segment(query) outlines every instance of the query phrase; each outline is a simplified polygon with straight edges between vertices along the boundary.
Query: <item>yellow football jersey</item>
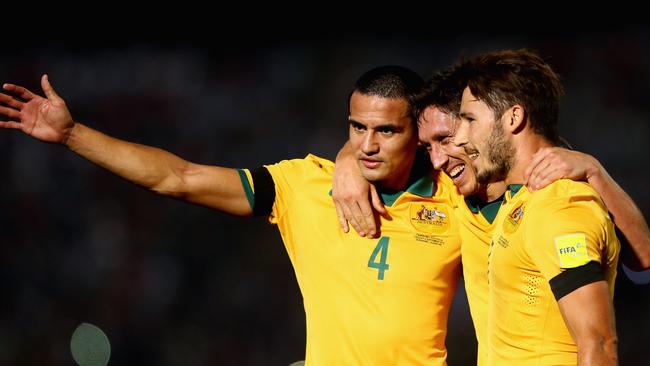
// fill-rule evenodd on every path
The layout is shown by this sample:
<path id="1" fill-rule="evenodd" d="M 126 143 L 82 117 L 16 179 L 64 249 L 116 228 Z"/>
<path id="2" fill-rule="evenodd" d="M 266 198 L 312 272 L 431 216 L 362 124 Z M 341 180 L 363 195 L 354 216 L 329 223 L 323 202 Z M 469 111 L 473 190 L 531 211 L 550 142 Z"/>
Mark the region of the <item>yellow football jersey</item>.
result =
<path id="1" fill-rule="evenodd" d="M 446 365 L 445 341 L 448 313 L 460 272 L 460 251 L 459 224 L 455 218 L 451 195 L 455 190 L 454 184 L 436 182 L 434 176 L 422 177 L 405 191 L 383 196 L 390 219 L 381 218 L 381 237 L 377 239 L 362 238 L 355 233 L 344 233 L 339 225 L 334 205 L 330 195 L 334 163 L 309 154 L 305 159 L 290 160 L 266 166 L 274 181 L 276 196 L 270 221 L 278 226 L 291 261 L 303 296 L 307 332 L 306 365 Z M 250 182 L 250 172 L 245 172 Z"/>
<path id="2" fill-rule="evenodd" d="M 462 242 L 461 249 L 462 267 L 465 289 L 467 296 L 471 315 L 475 330 L 478 345 L 477 356 L 477 366 L 486 366 L 488 353 L 487 336 L 488 291 L 488 256 L 494 223 L 487 220 L 480 211 L 478 207 L 473 206 L 470 208 L 464 201 L 457 205 L 456 213 L 461 225 L 460 233 Z M 499 206 L 500 200 L 492 203 Z"/>
<path id="3" fill-rule="evenodd" d="M 511 187 L 498 214 L 489 256 L 488 273 L 490 302 L 488 316 L 489 365 L 501 366 L 506 365 L 575 365 L 577 361 L 577 348 L 563 319 L 549 281 L 568 269 L 581 267 L 593 261 L 599 263 L 605 279 L 612 290 L 612 296 L 620 245 L 614 233 L 614 226 L 599 196 L 588 184 L 566 180 L 559 180 L 531 194 L 525 187 Z M 575 284 L 576 289 L 582 285 Z"/>

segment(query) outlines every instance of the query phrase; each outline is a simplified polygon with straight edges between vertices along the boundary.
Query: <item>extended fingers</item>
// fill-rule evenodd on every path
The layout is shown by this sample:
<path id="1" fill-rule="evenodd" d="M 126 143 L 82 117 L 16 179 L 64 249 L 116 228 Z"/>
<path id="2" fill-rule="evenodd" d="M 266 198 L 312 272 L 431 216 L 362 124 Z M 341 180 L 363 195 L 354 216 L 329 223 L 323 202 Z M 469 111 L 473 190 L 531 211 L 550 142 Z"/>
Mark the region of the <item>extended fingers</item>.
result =
<path id="1" fill-rule="evenodd" d="M 0 103 L 4 104 L 8 106 L 19 110 L 23 107 L 24 103 L 23 103 L 8 95 L 1 93 L 0 94 Z"/>
<path id="2" fill-rule="evenodd" d="M 358 221 L 362 222 L 363 226 L 362 230 L 367 233 L 369 237 L 374 237 L 376 230 L 376 225 L 372 208 L 369 202 L 364 200 L 358 204 L 361 217 L 358 218 Z"/>
<path id="3" fill-rule="evenodd" d="M 6 122 L 0 121 L 0 128 L 18 129 L 22 129 L 22 124 L 15 122 L 10 121 Z"/>
<path id="4" fill-rule="evenodd" d="M 528 186 L 530 190 L 535 190 L 540 189 L 546 186 L 557 179 L 561 178 L 561 173 L 560 175 L 559 170 L 551 166 L 547 168 L 539 171 L 534 174 L 528 182 Z"/>
<path id="5" fill-rule="evenodd" d="M 349 232 L 349 227 L 348 222 L 345 216 L 341 207 L 341 203 L 337 200 L 334 200 L 336 211 L 337 216 L 339 221 L 339 223 L 345 233 Z"/>
<path id="6" fill-rule="evenodd" d="M 0 115 L 8 117 L 10 119 L 14 120 L 18 120 L 20 119 L 20 115 L 19 111 L 15 110 L 15 109 L 2 106 L 0 106 Z"/>
<path id="7" fill-rule="evenodd" d="M 575 179 L 576 174 L 573 171 L 573 167 L 568 163 L 557 156 L 550 156 L 539 164 L 536 170 L 532 174 L 530 180 L 529 178 L 528 186 L 534 190 L 543 188 L 555 181 L 562 178 Z"/>
<path id="8" fill-rule="evenodd" d="M 13 84 L 3 84 L 3 89 L 8 91 L 15 95 L 17 95 L 21 98 L 26 101 L 33 99 L 36 95 L 27 89 L 23 87 Z"/>
<path id="9" fill-rule="evenodd" d="M 361 224 L 358 220 L 359 215 L 353 212 L 354 208 L 350 205 L 344 202 L 341 206 L 344 216 L 348 223 L 352 225 L 355 230 L 359 235 L 363 237 L 366 235 Z M 358 212 L 358 206 L 354 205 L 352 206 L 356 206 Z"/>
<path id="10" fill-rule="evenodd" d="M 528 185 L 535 174 L 540 168 L 539 166 L 541 162 L 545 160 L 551 151 L 550 149 L 546 148 L 542 148 L 534 154 L 532 158 L 524 172 L 524 182 Z"/>
<path id="11" fill-rule="evenodd" d="M 370 194 L 373 208 L 379 213 L 384 216 L 387 215 L 387 211 L 384 206 L 383 202 L 375 186 L 371 184 L 370 189 Z"/>

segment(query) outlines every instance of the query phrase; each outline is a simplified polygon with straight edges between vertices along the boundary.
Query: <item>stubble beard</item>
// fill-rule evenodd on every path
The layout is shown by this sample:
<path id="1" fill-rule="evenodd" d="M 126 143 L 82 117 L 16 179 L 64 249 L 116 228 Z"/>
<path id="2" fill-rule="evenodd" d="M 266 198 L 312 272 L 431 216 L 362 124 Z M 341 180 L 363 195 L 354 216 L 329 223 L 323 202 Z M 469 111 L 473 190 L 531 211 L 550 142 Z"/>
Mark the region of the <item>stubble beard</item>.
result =
<path id="1" fill-rule="evenodd" d="M 485 184 L 504 180 L 514 164 L 515 149 L 511 142 L 505 138 L 503 127 L 499 121 L 495 121 L 494 126 L 486 143 L 486 158 L 490 166 L 476 173 L 479 183 Z"/>

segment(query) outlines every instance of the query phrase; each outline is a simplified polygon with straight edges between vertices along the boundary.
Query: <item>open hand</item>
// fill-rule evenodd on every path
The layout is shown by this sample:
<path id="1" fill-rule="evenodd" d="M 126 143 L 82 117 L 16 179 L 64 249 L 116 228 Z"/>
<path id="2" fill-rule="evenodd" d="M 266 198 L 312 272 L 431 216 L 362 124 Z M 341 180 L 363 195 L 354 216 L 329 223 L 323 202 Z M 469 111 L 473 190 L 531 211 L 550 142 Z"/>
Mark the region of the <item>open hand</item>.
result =
<path id="1" fill-rule="evenodd" d="M 18 129 L 39 140 L 55 143 L 65 143 L 72 130 L 74 123 L 64 100 L 57 95 L 49 82 L 47 74 L 41 77 L 41 86 L 47 98 L 43 98 L 23 87 L 12 84 L 4 84 L 2 88 L 10 94 L 0 93 L 0 115 L 5 117 L 9 120 L 5 122 L 0 121 L 0 128 Z"/>

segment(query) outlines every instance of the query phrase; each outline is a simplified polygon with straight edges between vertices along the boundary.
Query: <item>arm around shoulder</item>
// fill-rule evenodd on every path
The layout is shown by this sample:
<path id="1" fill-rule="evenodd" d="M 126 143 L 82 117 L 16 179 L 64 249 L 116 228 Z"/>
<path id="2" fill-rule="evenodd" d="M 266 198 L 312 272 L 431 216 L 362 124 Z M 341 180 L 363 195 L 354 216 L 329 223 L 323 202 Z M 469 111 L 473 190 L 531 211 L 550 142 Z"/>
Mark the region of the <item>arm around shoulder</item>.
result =
<path id="1" fill-rule="evenodd" d="M 628 246 L 633 255 L 623 257 L 624 264 L 634 271 L 640 271 L 650 269 L 650 230 L 643 214 L 632 199 L 614 180 L 600 164 L 596 161 L 599 168 L 594 171 L 589 177 L 588 181 L 601 196 L 608 209 L 614 223 L 622 235 L 622 242 Z"/>
<path id="2" fill-rule="evenodd" d="M 642 212 L 631 198 L 608 173 L 599 161 L 592 156 L 581 152 L 555 147 L 541 149 L 534 157 L 525 174 L 529 188 L 535 190 L 543 187 L 558 179 L 564 178 L 588 182 L 598 193 L 607 207 L 613 221 L 625 240 L 621 240 L 631 249 L 632 255 L 622 257 L 624 262 L 631 270 L 638 271 L 650 268 L 650 230 Z"/>

